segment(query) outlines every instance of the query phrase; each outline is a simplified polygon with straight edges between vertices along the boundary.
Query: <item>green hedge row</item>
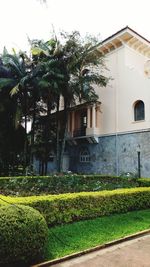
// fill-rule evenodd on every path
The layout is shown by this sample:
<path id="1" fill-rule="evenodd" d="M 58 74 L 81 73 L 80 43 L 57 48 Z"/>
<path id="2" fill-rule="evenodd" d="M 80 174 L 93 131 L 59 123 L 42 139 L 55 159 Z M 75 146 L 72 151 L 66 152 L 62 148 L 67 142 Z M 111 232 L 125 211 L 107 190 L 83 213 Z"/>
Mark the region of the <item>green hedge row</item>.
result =
<path id="1" fill-rule="evenodd" d="M 30 206 L 38 210 L 42 213 L 46 220 L 49 225 L 54 225 L 71 222 L 78 220 L 87 219 L 111 214 L 116 213 L 120 213 L 129 211 L 134 210 L 145 209 L 150 207 L 150 188 L 133 188 L 131 189 L 121 189 L 109 191 L 97 192 L 64 194 L 60 195 L 37 196 L 29 197 L 11 197 L 1 196 L 0 200 L 0 204 L 4 204 L 3 200 L 12 204 L 22 204 Z"/>
<path id="2" fill-rule="evenodd" d="M 60 176 L 56 175 L 44 177 L 37 176 L 29 177 L 0 177 L 0 192 L 7 195 L 14 195 L 27 196 L 31 195 L 50 194 L 54 194 L 80 192 L 108 190 L 111 190 L 119 188 L 129 188 L 138 186 L 136 179 L 128 178 L 124 178 L 108 176 L 92 175 L 79 175 L 72 174 L 68 175 L 64 175 Z"/>
<path id="3" fill-rule="evenodd" d="M 140 187 L 150 187 L 150 178 L 140 178 L 139 180 L 138 178 L 138 183 Z"/>

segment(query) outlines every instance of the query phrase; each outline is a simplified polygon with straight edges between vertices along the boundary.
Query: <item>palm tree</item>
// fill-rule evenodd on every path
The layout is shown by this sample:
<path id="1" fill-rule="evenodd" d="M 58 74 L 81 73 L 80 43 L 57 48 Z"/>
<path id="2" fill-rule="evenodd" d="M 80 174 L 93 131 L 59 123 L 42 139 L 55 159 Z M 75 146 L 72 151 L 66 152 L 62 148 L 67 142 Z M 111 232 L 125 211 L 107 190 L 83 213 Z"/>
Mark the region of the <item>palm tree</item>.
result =
<path id="1" fill-rule="evenodd" d="M 78 32 L 74 32 L 70 35 L 66 34 L 64 36 L 65 40 L 65 44 L 63 46 L 62 53 L 62 57 L 64 68 L 66 75 L 65 74 L 66 79 L 64 83 L 64 87 L 62 87 L 61 91 L 64 101 L 64 105 L 63 136 L 61 146 L 59 164 L 59 171 L 62 171 L 63 154 L 64 154 L 66 136 L 67 132 L 68 114 L 68 110 L 70 106 L 74 103 L 75 105 L 76 100 L 81 101 L 79 102 L 96 101 L 98 97 L 95 92 L 94 87 L 95 84 L 102 86 L 106 86 L 108 79 L 99 73 L 100 68 L 104 68 L 103 59 L 101 54 L 98 49 L 99 43 L 96 39 L 92 38 L 88 38 L 84 40 L 82 40 Z"/>
<path id="2" fill-rule="evenodd" d="M 59 172 L 62 171 L 62 165 L 67 131 L 68 115 L 68 110 L 78 99 L 80 102 L 93 101 L 97 101 L 97 96 L 94 89 L 94 84 L 97 84 L 101 86 L 106 86 L 108 79 L 99 73 L 100 66 L 103 69 L 103 58 L 98 49 L 99 42 L 93 38 L 89 38 L 85 40 L 82 40 L 78 32 L 74 32 L 71 34 L 61 34 L 64 38 L 62 45 L 55 37 L 51 39 L 47 42 L 37 41 L 32 44 L 32 53 L 36 62 L 37 60 L 38 76 L 39 82 L 38 86 L 40 87 L 43 102 L 47 104 L 47 112 L 48 122 L 47 131 L 48 135 L 46 144 L 48 142 L 48 138 L 50 131 L 49 127 L 51 118 L 51 108 L 56 105 L 57 116 L 59 112 L 59 104 L 60 96 L 62 96 L 64 101 L 64 107 L 61 131 L 61 136 L 58 127 L 58 115 L 57 118 L 57 156 L 57 168 Z M 59 142 L 60 138 L 62 142 Z"/>
<path id="3" fill-rule="evenodd" d="M 48 159 L 49 153 L 49 143 L 51 128 L 50 130 L 51 113 L 52 109 L 57 108 L 57 112 L 59 110 L 60 88 L 61 88 L 63 82 L 64 76 L 62 72 L 61 66 L 60 55 L 61 52 L 58 46 L 60 46 L 59 45 L 56 39 L 52 38 L 49 41 L 45 42 L 36 40 L 32 42 L 31 43 L 31 50 L 33 61 L 36 65 L 36 78 L 39 80 L 38 85 L 39 91 L 40 89 L 41 101 L 46 105 L 47 115 L 46 129 L 45 144 L 45 152 L 44 163 L 45 167 L 42 167 L 44 173 L 46 176 L 47 170 Z M 58 130 L 57 133 L 58 135 Z"/>
<path id="4" fill-rule="evenodd" d="M 23 127 L 20 125 L 16 125 L 19 127 L 15 127 L 16 116 L 17 110 L 17 106 L 16 99 L 11 97 L 10 95 L 10 91 L 11 87 L 8 87 L 8 86 L 12 80 L 11 75 L 10 69 L 4 66 L 4 65 L 1 59 L 0 62 L 0 77 L 1 81 L 3 81 L 1 85 L 3 84 L 3 89 L 4 90 L 0 89 L 0 126 L 1 124 L 0 131 L 0 168 L 1 174 L 8 175 L 9 173 L 9 167 L 14 168 L 17 162 L 17 157 L 21 152 L 23 148 L 25 133 Z"/>
<path id="5" fill-rule="evenodd" d="M 29 91 L 31 81 L 32 79 L 31 69 L 31 65 L 30 60 L 25 53 L 21 52 L 20 51 L 18 55 L 13 49 L 13 54 L 9 54 L 5 48 L 4 51 L 1 57 L 3 64 L 4 67 L 8 70 L 9 76 L 7 77 L 1 77 L 0 80 L 0 89 L 3 90 L 7 87 L 9 89 L 9 93 L 12 99 L 16 104 L 16 111 L 13 119 L 14 123 L 14 127 L 18 127 L 21 123 L 24 116 L 24 126 L 26 135 L 27 137 L 27 120 L 29 112 L 28 105 L 28 98 L 30 98 L 30 89 Z M 27 138 L 25 139 L 24 152 L 24 168 L 26 167 L 27 163 Z"/>

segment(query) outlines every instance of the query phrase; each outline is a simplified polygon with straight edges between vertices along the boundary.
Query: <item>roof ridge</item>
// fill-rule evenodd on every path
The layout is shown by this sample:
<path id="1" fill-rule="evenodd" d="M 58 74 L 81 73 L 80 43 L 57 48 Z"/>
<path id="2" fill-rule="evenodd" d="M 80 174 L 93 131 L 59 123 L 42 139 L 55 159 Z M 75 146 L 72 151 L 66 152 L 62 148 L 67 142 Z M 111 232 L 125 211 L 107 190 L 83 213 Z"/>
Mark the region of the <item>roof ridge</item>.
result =
<path id="1" fill-rule="evenodd" d="M 133 32 L 133 33 L 137 35 L 144 40 L 149 43 L 150 43 L 150 41 L 144 37 L 136 31 L 132 29 L 132 28 L 127 25 L 128 26 L 126 26 L 113 34 L 110 36 L 104 39 L 101 44 L 102 44 L 108 40 L 112 38 L 122 32 L 128 29 Z"/>

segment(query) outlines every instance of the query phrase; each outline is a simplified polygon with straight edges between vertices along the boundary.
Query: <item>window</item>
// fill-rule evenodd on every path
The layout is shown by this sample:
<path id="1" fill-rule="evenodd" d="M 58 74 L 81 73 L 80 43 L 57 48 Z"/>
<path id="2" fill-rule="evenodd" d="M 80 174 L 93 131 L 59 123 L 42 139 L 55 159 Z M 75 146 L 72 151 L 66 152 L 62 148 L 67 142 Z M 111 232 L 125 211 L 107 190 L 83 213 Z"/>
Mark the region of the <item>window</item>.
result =
<path id="1" fill-rule="evenodd" d="M 145 111 L 144 102 L 140 100 L 139 100 L 135 102 L 134 107 L 134 121 L 138 121 L 146 119 L 145 118 Z"/>
<path id="2" fill-rule="evenodd" d="M 87 149 L 83 149 L 80 153 L 80 162 L 86 162 L 84 163 L 89 162 L 90 162 L 90 155 L 88 150 Z"/>

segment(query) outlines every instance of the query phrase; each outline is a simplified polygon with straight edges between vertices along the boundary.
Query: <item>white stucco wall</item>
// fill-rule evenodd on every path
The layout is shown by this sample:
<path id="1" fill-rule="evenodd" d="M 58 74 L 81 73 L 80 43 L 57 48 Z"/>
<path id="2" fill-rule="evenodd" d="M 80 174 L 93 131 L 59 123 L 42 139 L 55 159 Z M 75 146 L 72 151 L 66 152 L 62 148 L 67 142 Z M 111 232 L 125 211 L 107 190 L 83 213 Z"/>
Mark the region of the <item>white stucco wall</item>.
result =
<path id="1" fill-rule="evenodd" d="M 100 100 L 102 103 L 101 107 L 102 111 L 101 116 L 101 134 L 112 134 L 116 132 L 126 132 L 131 131 L 142 130 L 150 128 L 150 79 L 147 78 L 144 73 L 144 64 L 148 58 L 143 55 L 132 49 L 126 45 L 110 53 L 106 57 L 106 65 L 110 71 L 106 73 L 114 79 L 109 82 L 106 88 L 97 88 L 96 91 L 98 92 Z M 133 109 L 133 103 L 138 100 L 142 100 L 145 104 L 145 120 L 140 122 L 134 122 Z"/>

